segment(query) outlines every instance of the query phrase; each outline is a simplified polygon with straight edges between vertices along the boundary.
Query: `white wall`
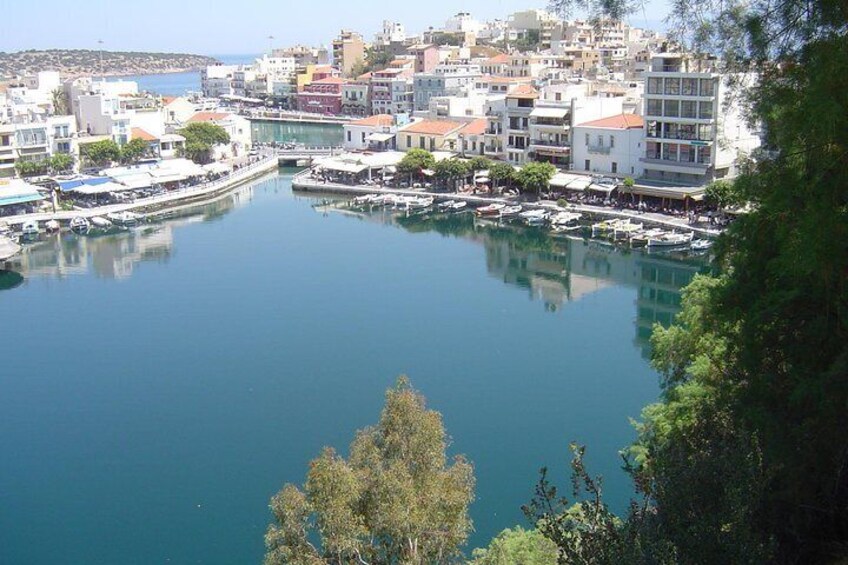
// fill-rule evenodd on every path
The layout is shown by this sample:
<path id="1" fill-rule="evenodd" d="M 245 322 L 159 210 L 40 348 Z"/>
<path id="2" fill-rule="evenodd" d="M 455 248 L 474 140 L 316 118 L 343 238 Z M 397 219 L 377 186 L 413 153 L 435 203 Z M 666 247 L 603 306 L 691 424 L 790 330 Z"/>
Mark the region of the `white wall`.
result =
<path id="1" fill-rule="evenodd" d="M 583 171 L 638 178 L 644 173 L 642 163 L 639 159 L 644 151 L 644 128 L 619 129 L 578 126 L 572 130 L 572 168 L 577 172 Z M 585 160 L 591 161 L 588 171 L 585 166 Z M 617 165 L 615 174 L 612 166 L 613 162 Z M 587 134 L 589 138 L 589 144 L 585 143 Z M 615 142 L 610 141 L 611 136 Z"/>

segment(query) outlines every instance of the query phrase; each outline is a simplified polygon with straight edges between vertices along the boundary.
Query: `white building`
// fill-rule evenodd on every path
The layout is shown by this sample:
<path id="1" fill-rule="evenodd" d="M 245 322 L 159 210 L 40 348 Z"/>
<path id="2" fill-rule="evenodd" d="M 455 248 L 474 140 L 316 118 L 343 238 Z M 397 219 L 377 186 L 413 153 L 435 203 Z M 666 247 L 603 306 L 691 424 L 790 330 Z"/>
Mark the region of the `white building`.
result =
<path id="1" fill-rule="evenodd" d="M 416 73 L 413 78 L 414 106 L 415 111 L 427 111 L 432 97 L 457 96 L 467 91 L 469 85 L 473 84 L 476 78 L 481 76 L 480 65 L 468 65 L 440 64 L 430 73 Z"/>
<path id="2" fill-rule="evenodd" d="M 644 121 L 641 116 L 633 114 L 620 114 L 578 124 L 573 129 L 572 149 L 573 153 L 573 170 L 625 177 L 640 178 L 643 174 L 643 163 L 641 159 L 644 152 Z"/>
<path id="3" fill-rule="evenodd" d="M 249 120 L 235 114 L 220 112 L 199 112 L 188 119 L 188 123 L 211 123 L 222 127 L 228 134 L 230 138 L 230 144 L 213 147 L 213 156 L 216 160 L 227 157 L 244 155 L 248 152 L 252 144 L 251 126 Z"/>
<path id="4" fill-rule="evenodd" d="M 447 19 L 445 24 L 444 31 L 450 33 L 473 33 L 475 34 L 481 30 L 483 26 L 480 22 L 473 18 L 471 14 L 467 12 L 460 12 L 455 15 Z"/>
<path id="5" fill-rule="evenodd" d="M 406 32 L 403 24 L 397 22 L 393 22 L 385 19 L 382 24 L 382 30 L 375 35 L 375 46 L 386 47 L 394 43 L 403 43 L 407 38 Z"/>
<path id="6" fill-rule="evenodd" d="M 727 78 L 719 74 L 715 59 L 700 59 L 679 53 L 663 53 L 652 57 L 650 71 L 645 73 L 644 113 L 645 127 L 644 177 L 651 179 L 691 184 L 701 184 L 717 179 L 735 175 L 735 163 L 740 154 L 746 154 L 759 146 L 759 137 L 748 128 L 737 108 L 724 106 L 728 91 Z"/>
<path id="7" fill-rule="evenodd" d="M 239 65 L 211 65 L 201 70 L 201 85 L 203 95 L 207 97 L 217 97 L 234 94 L 233 81 L 233 75 L 239 69 Z"/>
<path id="8" fill-rule="evenodd" d="M 348 151 L 360 151 L 370 149 L 395 149 L 397 128 L 395 117 L 385 114 L 380 114 L 343 124 L 344 135 L 343 142 L 344 149 Z"/>

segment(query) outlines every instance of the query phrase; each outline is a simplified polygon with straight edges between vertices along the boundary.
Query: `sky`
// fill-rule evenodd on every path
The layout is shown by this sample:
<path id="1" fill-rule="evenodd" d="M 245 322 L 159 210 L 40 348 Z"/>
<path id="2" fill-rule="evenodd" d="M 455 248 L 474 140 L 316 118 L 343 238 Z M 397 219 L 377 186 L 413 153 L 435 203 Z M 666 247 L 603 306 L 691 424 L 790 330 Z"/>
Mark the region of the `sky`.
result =
<path id="1" fill-rule="evenodd" d="M 547 1 L 523 0 L 435 0 L 416 2 L 409 0 L 351 0 L 343 1 L 242 0 L 238 2 L 222 2 L 218 0 L 144 0 L 136 2 L 124 2 L 113 0 L 85 0 L 69 3 L 65 0 L 0 0 L 0 14 L 4 15 L 0 28 L 0 51 L 57 48 L 98 48 L 98 39 L 102 40 L 104 50 L 123 50 L 178 52 L 212 55 L 267 52 L 270 34 L 275 47 L 297 44 L 328 45 L 342 27 L 359 31 L 370 41 L 384 19 L 402 22 L 410 34 L 420 32 L 431 26 L 442 27 L 447 18 L 459 11 L 468 11 L 478 20 L 502 18 L 515 11 L 546 7 Z M 667 0 L 647 0 L 646 9 L 631 17 L 630 22 L 636 26 L 662 30 Z"/>

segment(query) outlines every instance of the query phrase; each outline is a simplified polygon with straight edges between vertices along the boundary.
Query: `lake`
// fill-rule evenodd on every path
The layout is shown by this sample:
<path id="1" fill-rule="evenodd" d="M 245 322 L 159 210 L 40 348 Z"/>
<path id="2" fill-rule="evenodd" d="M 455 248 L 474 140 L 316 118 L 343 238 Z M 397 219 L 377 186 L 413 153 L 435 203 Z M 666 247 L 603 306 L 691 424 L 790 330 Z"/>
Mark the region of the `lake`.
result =
<path id="1" fill-rule="evenodd" d="M 604 476 L 606 496 L 619 511 L 632 491 L 616 452 L 635 437 L 628 421 L 658 396 L 658 379 L 647 363 L 649 330 L 654 321 L 668 322 L 679 304 L 680 289 L 704 264 L 663 255 L 625 253 L 596 242 L 552 239 L 540 232 L 479 224 L 470 216 L 401 218 L 383 211 L 360 215 L 291 192 L 291 170 L 283 170 L 215 202 L 140 228 L 100 237 L 61 234 L 24 248 L 21 275 L 0 286 L 0 302 L 7 330 L 0 344 L 0 410 L 3 422 L 0 438 L 0 563 L 260 563 L 270 497 L 286 482 L 303 482 L 309 461 L 327 444 L 345 452 L 356 430 L 377 421 L 385 390 L 404 372 L 442 415 L 452 442 L 450 453 L 466 453 L 475 465 L 477 499 L 471 509 L 476 528 L 469 548 L 484 544 L 502 528 L 525 523 L 519 507 L 531 497 L 539 468 L 548 465 L 558 483 L 568 491 L 568 442 L 587 443 L 590 472 Z"/>
<path id="2" fill-rule="evenodd" d="M 201 92 L 200 70 L 187 72 L 121 76 L 122 77 L 107 77 L 108 81 L 124 80 L 137 82 L 139 91 L 146 91 L 155 93 L 165 96 L 183 96 L 190 92 Z M 243 64 L 251 64 L 259 55 L 212 55 L 226 65 Z"/>

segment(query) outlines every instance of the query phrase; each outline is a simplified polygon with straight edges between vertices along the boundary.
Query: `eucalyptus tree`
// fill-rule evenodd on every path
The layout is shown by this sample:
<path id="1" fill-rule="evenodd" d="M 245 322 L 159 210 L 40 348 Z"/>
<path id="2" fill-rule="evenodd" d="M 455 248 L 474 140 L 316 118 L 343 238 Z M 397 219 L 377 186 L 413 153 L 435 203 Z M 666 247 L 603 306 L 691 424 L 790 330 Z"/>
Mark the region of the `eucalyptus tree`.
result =
<path id="1" fill-rule="evenodd" d="M 449 462 L 445 453 L 448 441 L 440 413 L 427 409 L 423 396 L 412 388 L 407 378 L 401 377 L 386 394 L 386 401 L 378 425 L 358 431 L 350 447 L 348 460 L 326 447 L 320 456 L 312 460 L 303 489 L 288 484 L 270 501 L 275 520 L 266 533 L 266 564 L 381 564 L 396 563 L 423 564 L 452 562 L 461 556 L 460 550 L 472 528 L 468 508 L 473 498 L 475 480 L 471 464 L 461 455 Z"/>

